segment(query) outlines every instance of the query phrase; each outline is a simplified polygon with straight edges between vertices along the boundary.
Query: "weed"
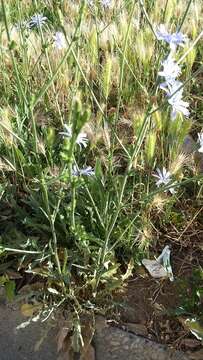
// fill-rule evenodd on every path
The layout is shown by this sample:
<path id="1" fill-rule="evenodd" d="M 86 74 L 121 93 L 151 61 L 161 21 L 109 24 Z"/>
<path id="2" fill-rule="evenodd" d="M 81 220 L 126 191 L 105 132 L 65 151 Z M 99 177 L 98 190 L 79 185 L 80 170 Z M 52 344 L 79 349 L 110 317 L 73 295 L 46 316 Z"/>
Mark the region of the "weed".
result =
<path id="1" fill-rule="evenodd" d="M 79 321 L 81 314 L 90 306 L 98 310 L 117 288 L 121 288 L 132 272 L 133 263 L 153 246 L 153 231 L 157 222 L 156 211 L 161 212 L 161 224 L 184 222 L 184 215 L 178 214 L 178 199 L 184 195 L 187 199 L 187 186 L 194 186 L 193 197 L 202 199 L 202 178 L 182 151 L 184 139 L 191 132 L 198 133 L 197 149 L 201 155 L 202 146 L 201 117 L 197 113 L 201 106 L 201 85 L 199 80 L 203 69 L 201 61 L 202 46 L 199 42 L 203 8 L 198 1 L 166 1 L 163 8 L 163 1 L 57 1 L 9 1 L 1 0 L 1 58 L 0 142 L 1 198 L 0 232 L 1 236 L 1 264 L 10 264 L 21 272 L 40 276 L 44 284 L 44 295 L 40 295 L 40 301 L 44 302 L 46 317 L 48 307 L 51 313 L 62 305 L 75 315 L 74 334 L 78 334 L 76 350 L 81 339 Z M 7 278 L 2 278 L 4 283 L 14 288 Z"/>

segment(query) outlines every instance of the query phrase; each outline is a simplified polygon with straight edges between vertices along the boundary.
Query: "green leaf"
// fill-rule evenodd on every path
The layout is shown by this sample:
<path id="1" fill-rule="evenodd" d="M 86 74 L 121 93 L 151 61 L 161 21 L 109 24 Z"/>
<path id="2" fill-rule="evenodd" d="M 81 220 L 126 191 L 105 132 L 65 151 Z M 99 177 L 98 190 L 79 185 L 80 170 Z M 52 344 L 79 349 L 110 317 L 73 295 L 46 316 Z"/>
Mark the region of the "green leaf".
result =
<path id="1" fill-rule="evenodd" d="M 120 264 L 116 264 L 111 267 L 110 268 L 110 269 L 102 274 L 102 279 L 108 280 L 109 279 L 114 278 L 114 275 L 117 274 L 117 271 L 120 266 Z"/>
<path id="2" fill-rule="evenodd" d="M 6 282 L 5 287 L 6 291 L 6 295 L 9 301 L 12 301 L 14 299 L 15 293 L 15 282 L 13 280 L 9 280 L 11 281 Z"/>
<path id="3" fill-rule="evenodd" d="M 199 340 L 203 341 L 203 323 L 202 319 L 192 318 L 187 318 L 185 321 L 185 327 L 189 329 L 192 334 Z"/>
<path id="4" fill-rule="evenodd" d="M 4 275 L 3 275 L 1 276 L 0 277 L 0 286 L 4 285 L 8 280 L 8 277 Z"/>
<path id="5" fill-rule="evenodd" d="M 54 144 L 56 136 L 55 135 L 55 129 L 52 127 L 48 127 L 46 137 L 46 142 L 49 148 L 52 148 Z"/>
<path id="6" fill-rule="evenodd" d="M 9 49 L 12 50 L 16 48 L 17 46 L 16 42 L 12 40 L 9 45 Z"/>
<path id="7" fill-rule="evenodd" d="M 97 178 L 102 178 L 103 175 L 102 170 L 101 161 L 98 157 L 96 160 L 95 169 L 95 174 Z"/>
<path id="8" fill-rule="evenodd" d="M 1 244 L 0 246 L 0 255 L 4 253 L 5 250 L 3 246 Z"/>

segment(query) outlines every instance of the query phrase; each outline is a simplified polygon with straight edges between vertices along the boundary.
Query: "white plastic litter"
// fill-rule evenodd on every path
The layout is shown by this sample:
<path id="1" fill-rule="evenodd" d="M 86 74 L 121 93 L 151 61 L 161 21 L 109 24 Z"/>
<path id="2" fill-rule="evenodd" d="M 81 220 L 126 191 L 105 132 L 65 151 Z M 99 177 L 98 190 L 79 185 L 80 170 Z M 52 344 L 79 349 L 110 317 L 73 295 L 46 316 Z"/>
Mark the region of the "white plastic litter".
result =
<path id="1" fill-rule="evenodd" d="M 166 245 L 163 250 L 159 257 L 155 260 L 144 259 L 143 258 L 142 263 L 148 271 L 153 278 L 168 278 L 171 280 L 169 281 L 174 281 L 174 278 L 171 265 L 170 262 L 170 249 L 168 245 Z"/>

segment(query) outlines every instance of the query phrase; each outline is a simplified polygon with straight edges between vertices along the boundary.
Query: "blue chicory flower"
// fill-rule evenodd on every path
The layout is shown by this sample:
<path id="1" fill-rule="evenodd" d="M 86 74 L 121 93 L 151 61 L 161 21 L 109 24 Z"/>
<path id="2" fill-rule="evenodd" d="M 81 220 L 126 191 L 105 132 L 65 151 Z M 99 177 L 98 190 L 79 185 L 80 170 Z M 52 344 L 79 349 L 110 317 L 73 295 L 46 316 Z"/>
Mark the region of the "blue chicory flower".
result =
<path id="1" fill-rule="evenodd" d="M 187 40 L 187 36 L 181 32 L 177 32 L 170 34 L 167 30 L 164 24 L 160 24 L 156 32 L 157 39 L 160 40 L 167 42 L 169 45 L 171 50 L 174 51 L 176 50 L 177 46 L 184 46 L 184 45 Z"/>
<path id="2" fill-rule="evenodd" d="M 203 133 L 198 133 L 198 142 L 200 146 L 200 149 L 199 147 L 198 152 L 203 153 Z"/>
<path id="3" fill-rule="evenodd" d="M 175 80 L 177 76 L 179 76 L 181 72 L 181 68 L 180 67 L 174 60 L 171 54 L 169 54 L 169 55 L 162 63 L 163 68 L 161 72 L 160 70 L 158 73 L 159 76 L 164 77 L 165 77 L 165 82 L 160 85 L 161 88 L 164 89 L 169 85 L 172 85 Z"/>
<path id="4" fill-rule="evenodd" d="M 95 173 L 94 169 L 90 166 L 89 166 L 85 168 L 80 169 L 75 165 L 74 164 L 72 171 L 72 175 L 75 176 L 94 176 L 95 174 Z"/>
<path id="5" fill-rule="evenodd" d="M 169 85 L 169 91 L 167 91 L 168 98 L 169 96 L 168 102 L 172 107 L 171 116 L 172 120 L 175 120 L 179 112 L 180 113 L 181 113 L 187 117 L 189 117 L 190 113 L 188 109 L 189 105 L 189 103 L 182 100 L 183 88 L 179 89 L 181 87 L 182 83 L 179 81 L 174 81 L 172 85 Z"/>
<path id="6" fill-rule="evenodd" d="M 64 49 L 66 46 L 66 42 L 65 35 L 61 32 L 56 32 L 54 36 L 54 44 L 57 49 L 60 50 Z"/>
<path id="7" fill-rule="evenodd" d="M 111 4 L 112 0 L 101 0 L 101 4 L 105 7 L 109 7 Z"/>
<path id="8" fill-rule="evenodd" d="M 172 181 L 171 177 L 171 173 L 169 171 L 168 172 L 164 166 L 162 170 L 162 172 L 158 167 L 157 170 L 156 169 L 157 173 L 158 174 L 154 174 L 154 175 L 158 180 L 156 182 L 157 187 L 160 187 L 162 185 L 166 185 Z M 169 190 L 173 195 L 175 192 L 174 188 L 172 187 Z"/>
<path id="9" fill-rule="evenodd" d="M 88 140 L 87 135 L 86 133 L 82 132 L 80 133 L 79 133 L 77 137 L 76 142 L 80 147 L 80 149 L 83 147 L 87 147 Z M 64 127 L 64 131 L 58 133 L 61 135 L 66 138 L 71 138 L 72 136 L 72 130 L 71 126 L 69 126 L 65 124 Z"/>
<path id="10" fill-rule="evenodd" d="M 43 14 L 36 14 L 32 16 L 31 19 L 28 23 L 28 25 L 30 28 L 35 27 L 40 27 L 44 25 L 46 23 L 47 17 L 42 15 Z"/>

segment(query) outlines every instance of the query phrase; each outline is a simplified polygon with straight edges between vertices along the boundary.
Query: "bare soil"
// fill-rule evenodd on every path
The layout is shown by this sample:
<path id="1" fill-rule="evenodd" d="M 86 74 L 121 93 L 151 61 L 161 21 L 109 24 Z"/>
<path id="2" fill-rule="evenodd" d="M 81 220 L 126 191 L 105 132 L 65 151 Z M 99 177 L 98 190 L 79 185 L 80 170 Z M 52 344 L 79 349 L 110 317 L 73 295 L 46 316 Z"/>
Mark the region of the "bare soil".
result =
<path id="1" fill-rule="evenodd" d="M 180 316 L 175 316 L 175 311 L 181 304 L 181 289 L 180 284 L 184 282 L 187 284 L 187 296 L 190 297 L 192 289 L 192 275 L 194 270 L 203 265 L 203 226 L 198 222 L 195 227 L 193 223 L 193 229 L 188 228 L 180 238 L 175 229 L 172 229 L 162 236 L 162 242 L 159 238 L 159 246 L 154 248 L 154 252 L 157 256 L 167 243 L 171 248 L 171 260 L 175 281 L 171 282 L 169 279 L 161 280 L 153 279 L 145 270 L 142 266 L 138 267 L 133 278 L 129 281 L 125 291 L 122 295 L 118 295 L 116 300 L 121 302 L 117 315 L 117 321 L 116 326 L 123 327 L 138 334 L 175 349 L 184 351 L 190 355 L 191 359 L 203 360 L 203 347 L 201 342 L 184 327 Z"/>

